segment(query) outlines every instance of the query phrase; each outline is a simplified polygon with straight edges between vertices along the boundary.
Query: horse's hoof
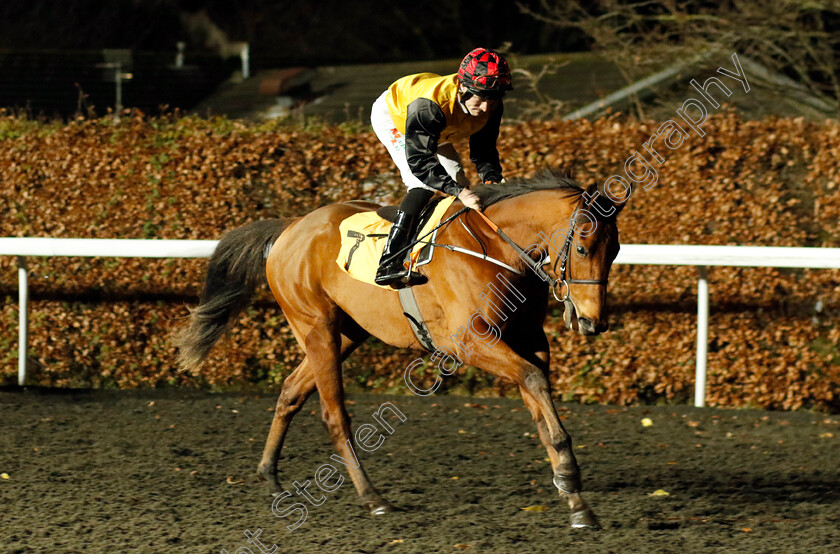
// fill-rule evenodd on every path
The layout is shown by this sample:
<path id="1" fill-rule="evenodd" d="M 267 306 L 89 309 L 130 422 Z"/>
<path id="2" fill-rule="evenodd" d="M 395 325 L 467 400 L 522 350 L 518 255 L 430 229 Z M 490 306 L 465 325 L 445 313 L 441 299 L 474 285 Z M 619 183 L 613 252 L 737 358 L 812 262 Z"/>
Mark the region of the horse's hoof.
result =
<path id="1" fill-rule="evenodd" d="M 590 510 L 576 512 L 571 514 L 570 518 L 571 528 L 580 529 L 600 529 L 601 527 L 594 513 Z"/>
<path id="2" fill-rule="evenodd" d="M 275 497 L 285 492 L 277 481 L 275 475 L 267 475 L 259 471 L 258 470 L 257 475 L 260 482 L 264 483 L 269 492 L 272 497 Z"/>
<path id="3" fill-rule="evenodd" d="M 395 509 L 391 504 L 385 501 L 379 501 L 379 502 L 367 504 L 371 515 L 376 516 L 384 515 L 393 512 Z"/>

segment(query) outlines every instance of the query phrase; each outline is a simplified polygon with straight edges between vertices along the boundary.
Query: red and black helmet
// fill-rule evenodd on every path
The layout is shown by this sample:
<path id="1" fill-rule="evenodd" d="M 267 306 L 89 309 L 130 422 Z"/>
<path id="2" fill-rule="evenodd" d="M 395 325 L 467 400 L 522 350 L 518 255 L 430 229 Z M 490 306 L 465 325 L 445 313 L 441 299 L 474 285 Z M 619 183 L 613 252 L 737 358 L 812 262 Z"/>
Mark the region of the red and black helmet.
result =
<path id="1" fill-rule="evenodd" d="M 506 92 L 513 89 L 511 82 L 511 72 L 508 64 L 504 57 L 497 52 L 480 47 L 468 53 L 460 64 L 458 75 L 460 81 L 468 91 L 482 98 L 495 99 L 503 97 Z"/>

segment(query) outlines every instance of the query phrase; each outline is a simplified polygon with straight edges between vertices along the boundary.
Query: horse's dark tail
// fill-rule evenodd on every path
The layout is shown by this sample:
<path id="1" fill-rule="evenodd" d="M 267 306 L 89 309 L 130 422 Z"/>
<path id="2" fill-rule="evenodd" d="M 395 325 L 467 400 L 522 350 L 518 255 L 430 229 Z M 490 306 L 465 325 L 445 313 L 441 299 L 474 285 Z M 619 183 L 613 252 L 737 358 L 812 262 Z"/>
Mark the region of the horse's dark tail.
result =
<path id="1" fill-rule="evenodd" d="M 191 311 L 189 325 L 178 333 L 175 339 L 179 349 L 179 365 L 183 371 L 194 371 L 206 359 L 211 349 L 225 331 L 230 321 L 247 306 L 258 285 L 265 281 L 265 266 L 266 254 L 288 224 L 285 220 L 274 219 L 253 222 L 223 235 L 210 259 L 204 286 L 199 305 Z"/>

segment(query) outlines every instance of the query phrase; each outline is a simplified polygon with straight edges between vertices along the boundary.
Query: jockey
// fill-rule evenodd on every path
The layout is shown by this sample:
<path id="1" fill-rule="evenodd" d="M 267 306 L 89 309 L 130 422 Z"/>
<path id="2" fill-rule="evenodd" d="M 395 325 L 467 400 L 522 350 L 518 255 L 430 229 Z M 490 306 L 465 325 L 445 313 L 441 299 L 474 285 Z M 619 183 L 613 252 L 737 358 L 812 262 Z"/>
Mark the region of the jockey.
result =
<path id="1" fill-rule="evenodd" d="M 483 183 L 502 182 L 502 171 L 496 146 L 503 109 L 502 98 L 511 87 L 511 73 L 507 62 L 498 52 L 477 47 L 463 58 L 458 73 L 444 76 L 428 73 L 412 75 L 397 80 L 373 104 L 371 118 L 373 129 L 397 166 L 408 191 L 401 204 L 386 244 L 375 279 L 376 284 L 398 288 L 426 283 L 427 277 L 403 267 L 404 249 L 412 240 L 418 215 L 437 190 L 456 197 L 467 207 L 480 211 L 479 199 L 469 188 L 469 182 L 463 172 L 458 154 L 452 145 L 453 141 L 469 137 L 470 157 Z"/>

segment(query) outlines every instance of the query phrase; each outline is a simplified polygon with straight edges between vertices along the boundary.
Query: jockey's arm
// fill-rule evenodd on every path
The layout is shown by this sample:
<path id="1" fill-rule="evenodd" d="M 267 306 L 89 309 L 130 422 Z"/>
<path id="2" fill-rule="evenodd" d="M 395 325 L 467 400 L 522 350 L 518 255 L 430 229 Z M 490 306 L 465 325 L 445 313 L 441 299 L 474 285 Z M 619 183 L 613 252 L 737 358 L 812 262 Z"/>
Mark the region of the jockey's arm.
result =
<path id="1" fill-rule="evenodd" d="M 482 182 L 502 182 L 502 170 L 496 143 L 499 135 L 499 129 L 503 113 L 503 104 L 500 103 L 485 125 L 470 137 L 470 158 L 476 169 Z"/>
<path id="2" fill-rule="evenodd" d="M 411 102 L 407 107 L 405 140 L 406 146 L 406 156 L 409 167 L 414 175 L 422 182 L 432 188 L 453 196 L 459 196 L 463 189 L 446 171 L 439 161 L 436 155 L 439 139 L 446 125 L 445 117 L 440 107 L 430 99 L 418 98 Z"/>

